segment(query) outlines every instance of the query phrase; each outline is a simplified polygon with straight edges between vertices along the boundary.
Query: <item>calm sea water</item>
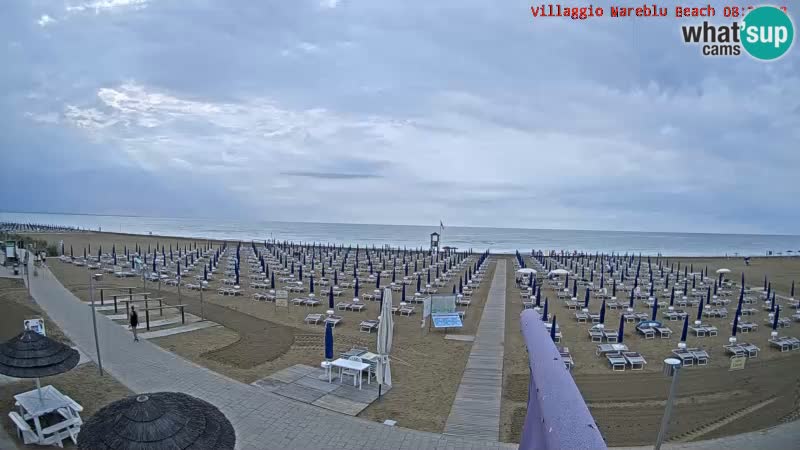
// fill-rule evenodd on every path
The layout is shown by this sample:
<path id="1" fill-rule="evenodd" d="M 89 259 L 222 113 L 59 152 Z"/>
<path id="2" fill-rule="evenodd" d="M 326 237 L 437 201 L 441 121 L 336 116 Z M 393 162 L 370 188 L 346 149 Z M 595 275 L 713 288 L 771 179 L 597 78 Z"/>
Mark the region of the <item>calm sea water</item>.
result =
<path id="1" fill-rule="evenodd" d="M 448 245 L 461 249 L 490 250 L 495 253 L 527 252 L 534 248 L 596 252 L 641 253 L 647 255 L 687 256 L 764 255 L 769 251 L 800 256 L 800 235 L 761 235 L 565 230 L 462 227 L 446 227 L 441 238 L 441 246 Z M 438 231 L 438 227 L 389 225 L 307 223 L 293 222 L 223 222 L 212 219 L 188 219 L 85 215 L 16 213 L 0 213 L 0 221 L 70 226 L 103 231 L 219 239 L 239 240 L 243 241 L 273 239 L 300 242 L 313 242 L 375 246 L 388 245 L 412 248 L 429 247 L 430 233 Z"/>

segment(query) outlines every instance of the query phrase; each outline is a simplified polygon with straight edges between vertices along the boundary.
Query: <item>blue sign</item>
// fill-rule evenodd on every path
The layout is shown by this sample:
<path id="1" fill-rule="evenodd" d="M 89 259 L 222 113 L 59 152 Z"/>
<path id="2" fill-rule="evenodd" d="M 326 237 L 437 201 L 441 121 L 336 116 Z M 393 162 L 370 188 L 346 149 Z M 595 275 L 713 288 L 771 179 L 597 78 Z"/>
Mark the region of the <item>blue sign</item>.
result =
<path id="1" fill-rule="evenodd" d="M 456 313 L 454 314 L 432 314 L 432 321 L 435 328 L 459 328 L 463 326 L 460 316 Z"/>

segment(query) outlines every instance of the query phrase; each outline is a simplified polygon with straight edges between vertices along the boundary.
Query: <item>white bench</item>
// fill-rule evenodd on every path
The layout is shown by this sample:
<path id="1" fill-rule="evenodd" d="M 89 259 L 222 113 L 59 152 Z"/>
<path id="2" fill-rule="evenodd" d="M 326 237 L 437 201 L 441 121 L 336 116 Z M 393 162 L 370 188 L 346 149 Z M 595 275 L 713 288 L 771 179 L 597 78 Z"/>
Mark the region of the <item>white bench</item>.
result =
<path id="1" fill-rule="evenodd" d="M 38 443 L 39 439 L 35 432 L 31 428 L 27 422 L 16 412 L 9 412 L 9 416 L 17 428 L 19 438 L 22 439 L 24 444 Z"/>

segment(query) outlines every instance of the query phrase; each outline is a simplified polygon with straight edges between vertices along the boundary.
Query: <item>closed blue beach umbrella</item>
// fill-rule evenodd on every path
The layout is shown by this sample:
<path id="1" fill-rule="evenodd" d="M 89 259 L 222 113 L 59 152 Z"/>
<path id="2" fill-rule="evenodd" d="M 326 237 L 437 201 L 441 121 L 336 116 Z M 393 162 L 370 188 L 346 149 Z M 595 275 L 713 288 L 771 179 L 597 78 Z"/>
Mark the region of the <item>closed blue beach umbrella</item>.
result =
<path id="1" fill-rule="evenodd" d="M 333 341 L 333 325 L 330 323 L 326 323 L 325 340 L 325 358 L 328 360 L 332 360 L 334 356 Z"/>
<path id="2" fill-rule="evenodd" d="M 309 277 L 309 293 L 312 294 L 314 293 L 314 281 L 313 272 Z"/>
<path id="3" fill-rule="evenodd" d="M 421 292 L 421 276 L 419 273 L 417 277 L 416 292 Z"/>
<path id="4" fill-rule="evenodd" d="M 543 311 L 542 320 L 547 320 L 548 315 L 549 303 L 548 299 L 545 299 L 545 301 Z"/>
<path id="5" fill-rule="evenodd" d="M 401 302 L 405 302 L 406 300 L 406 286 L 403 282 L 402 286 L 401 301 Z"/>
<path id="6" fill-rule="evenodd" d="M 207 281 L 207 268 L 204 264 L 204 281 Z"/>
<path id="7" fill-rule="evenodd" d="M 271 275 L 270 282 L 270 287 L 271 289 L 275 289 L 275 275 L 274 270 Z"/>
<path id="8" fill-rule="evenodd" d="M 357 298 L 358 298 L 359 294 L 359 279 L 357 278 L 355 279 L 354 292 L 354 297 Z"/>
<path id="9" fill-rule="evenodd" d="M 780 306 L 776 306 L 778 307 L 775 309 L 772 326 L 773 331 L 777 331 L 779 321 L 780 311 Z"/>
<path id="10" fill-rule="evenodd" d="M 557 324 L 556 317 L 557 316 L 553 315 L 551 326 L 550 335 L 552 340 L 555 341 L 556 335 Z"/>
<path id="11" fill-rule="evenodd" d="M 303 280 L 303 266 L 301 265 L 299 265 L 298 279 L 301 281 Z"/>
<path id="12" fill-rule="evenodd" d="M 700 301 L 698 307 L 696 321 L 700 322 L 702 318 L 703 308 L 703 303 L 704 302 Z"/>
<path id="13" fill-rule="evenodd" d="M 452 290 L 452 294 L 455 295 L 456 293 L 456 287 L 454 283 Z"/>
<path id="14" fill-rule="evenodd" d="M 771 298 L 770 308 L 770 312 L 774 312 L 776 307 L 775 302 L 775 295 L 773 294 Z"/>
<path id="15" fill-rule="evenodd" d="M 671 291 L 670 300 L 670 306 L 674 306 L 674 302 L 675 292 L 674 285 Z"/>
<path id="16" fill-rule="evenodd" d="M 240 277 L 238 264 L 235 268 L 235 284 L 238 286 L 240 283 Z"/>
<path id="17" fill-rule="evenodd" d="M 680 342 L 686 342 L 688 330 L 688 322 L 689 324 L 688 316 L 686 316 L 684 320 L 684 322 L 682 330 Z"/>
<path id="18" fill-rule="evenodd" d="M 794 298 L 795 290 L 795 281 L 793 280 L 791 286 L 790 298 Z"/>
<path id="19" fill-rule="evenodd" d="M 617 339 L 618 343 L 623 343 L 624 333 L 624 328 L 625 324 L 624 315 L 620 315 L 620 319 L 619 323 Z"/>
<path id="20" fill-rule="evenodd" d="M 616 279 L 613 279 L 612 277 L 612 297 L 616 297 Z"/>
<path id="21" fill-rule="evenodd" d="M 177 263 L 177 268 L 176 275 L 177 273 L 177 278 L 179 281 L 181 277 L 180 262 L 179 260 Z"/>
<path id="22" fill-rule="evenodd" d="M 379 272 L 376 277 L 376 289 L 380 289 L 380 283 L 381 275 Z"/>
<path id="23" fill-rule="evenodd" d="M 601 306 L 600 315 L 600 319 L 599 317 L 600 324 L 604 324 L 605 320 L 606 303 L 605 299 L 604 299 Z"/>
<path id="24" fill-rule="evenodd" d="M 573 280 L 573 290 L 572 297 L 577 298 L 577 280 Z"/>
<path id="25" fill-rule="evenodd" d="M 431 282 L 431 272 L 429 268 L 427 271 L 427 284 L 430 284 Z"/>
<path id="26" fill-rule="evenodd" d="M 329 309 L 333 309 L 334 307 L 334 297 L 333 286 L 330 286 L 329 290 L 329 294 L 328 298 L 329 302 Z"/>
<path id="27" fill-rule="evenodd" d="M 657 296 L 654 300 L 652 311 L 651 320 L 655 321 L 657 317 L 658 305 L 658 301 Z"/>
<path id="28" fill-rule="evenodd" d="M 590 299 L 590 290 L 587 286 L 585 293 L 585 295 L 584 308 L 588 308 Z"/>
<path id="29" fill-rule="evenodd" d="M 734 321 L 732 327 L 731 336 L 734 337 L 736 336 L 738 327 L 739 317 L 738 310 L 736 315 L 735 313 L 735 316 Z"/>

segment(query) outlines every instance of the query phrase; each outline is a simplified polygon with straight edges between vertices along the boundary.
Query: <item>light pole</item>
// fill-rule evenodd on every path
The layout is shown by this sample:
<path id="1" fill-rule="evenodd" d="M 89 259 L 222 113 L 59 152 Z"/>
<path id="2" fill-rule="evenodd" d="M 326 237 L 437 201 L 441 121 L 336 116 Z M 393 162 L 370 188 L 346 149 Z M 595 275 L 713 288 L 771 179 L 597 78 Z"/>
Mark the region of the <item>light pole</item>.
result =
<path id="1" fill-rule="evenodd" d="M 655 450 L 660 450 L 662 444 L 666 436 L 677 386 L 678 375 L 681 365 L 681 361 L 675 358 L 668 358 L 664 360 L 664 375 L 672 377 L 669 394 L 666 405 L 665 410 L 660 429 L 655 446 Z"/>
<path id="2" fill-rule="evenodd" d="M 103 375 L 103 371 L 101 359 L 99 341 L 97 328 L 96 315 L 94 295 L 94 278 L 93 274 L 90 274 L 90 306 L 92 315 L 93 329 L 95 341 L 97 359 L 99 370 L 101 376 Z"/>

